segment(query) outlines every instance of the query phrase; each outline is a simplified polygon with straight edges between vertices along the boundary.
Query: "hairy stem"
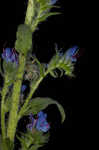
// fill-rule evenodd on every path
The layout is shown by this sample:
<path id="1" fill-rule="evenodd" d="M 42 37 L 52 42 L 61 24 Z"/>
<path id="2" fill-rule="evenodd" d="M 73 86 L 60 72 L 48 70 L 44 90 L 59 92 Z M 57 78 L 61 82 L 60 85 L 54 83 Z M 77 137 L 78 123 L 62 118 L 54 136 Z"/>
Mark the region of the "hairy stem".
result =
<path id="1" fill-rule="evenodd" d="M 11 141 L 14 141 L 14 138 L 15 134 L 18 121 L 17 116 L 18 118 L 18 110 L 19 102 L 20 92 L 22 81 L 23 76 L 24 72 L 25 62 L 25 56 L 24 56 L 20 54 L 19 59 L 19 64 L 20 62 L 18 70 L 16 77 L 16 82 L 14 84 L 12 96 L 12 104 L 10 113 L 9 118 L 7 133 L 7 137 L 9 137 Z"/>
<path id="2" fill-rule="evenodd" d="M 5 111 L 4 106 L 5 108 L 4 104 L 5 106 L 5 97 L 7 93 L 8 89 L 8 83 L 7 85 L 8 77 L 6 74 L 5 77 L 4 85 L 1 95 L 2 93 L 1 107 L 1 124 L 2 138 L 5 139 L 6 138 L 6 134 L 5 121 Z"/>
<path id="3" fill-rule="evenodd" d="M 39 85 L 40 83 L 43 79 L 43 77 L 40 77 L 42 78 L 38 78 L 40 79 L 36 81 L 35 84 L 36 85 L 33 85 L 30 93 L 24 104 L 19 113 L 18 119 L 20 119 L 27 105 L 33 94 Z"/>
<path id="4" fill-rule="evenodd" d="M 24 112 L 24 111 L 30 100 L 36 90 L 41 82 L 44 78 L 49 72 L 50 71 L 46 71 L 43 77 L 42 75 L 35 83 L 34 85 L 33 83 L 33 85 L 29 94 L 29 95 L 26 100 L 23 106 L 20 111 L 18 116 L 18 120 L 21 118 Z"/>
<path id="5" fill-rule="evenodd" d="M 34 14 L 34 0 L 28 0 L 28 5 L 25 19 L 25 24 L 30 25 L 31 25 Z"/>

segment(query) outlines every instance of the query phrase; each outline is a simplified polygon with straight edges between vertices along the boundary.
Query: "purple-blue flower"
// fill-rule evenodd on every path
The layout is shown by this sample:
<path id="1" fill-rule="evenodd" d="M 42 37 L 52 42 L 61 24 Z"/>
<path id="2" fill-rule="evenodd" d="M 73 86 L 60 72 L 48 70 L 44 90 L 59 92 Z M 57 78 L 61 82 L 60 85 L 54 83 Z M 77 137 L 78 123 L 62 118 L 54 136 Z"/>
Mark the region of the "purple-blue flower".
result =
<path id="1" fill-rule="evenodd" d="M 32 132 L 32 130 L 34 127 L 39 131 L 47 132 L 50 128 L 50 126 L 47 121 L 46 118 L 47 118 L 47 114 L 46 114 L 41 111 L 40 111 L 37 116 L 39 117 L 36 119 L 35 120 L 32 114 L 30 114 L 30 117 L 31 123 L 27 125 L 27 129 L 28 127 Z"/>
<path id="2" fill-rule="evenodd" d="M 26 85 L 22 85 L 21 90 L 21 92 L 24 92 L 26 90 L 27 86 Z"/>
<path id="3" fill-rule="evenodd" d="M 49 5 L 54 5 L 57 1 L 58 0 L 50 0 Z"/>
<path id="4" fill-rule="evenodd" d="M 37 130 L 39 130 L 40 132 L 40 130 L 44 132 L 47 132 L 48 131 L 50 127 L 46 119 L 47 118 L 47 114 L 46 114 L 41 111 L 38 113 L 38 119 L 36 125 Z"/>
<path id="5" fill-rule="evenodd" d="M 30 122 L 27 126 L 28 129 L 32 131 L 32 130 L 34 126 L 34 121 L 35 123 L 36 119 L 35 120 L 32 114 L 30 114 L 29 118 L 31 122 L 31 124 Z"/>
<path id="6" fill-rule="evenodd" d="M 66 60 L 66 61 L 71 60 L 72 62 L 76 62 L 77 60 L 76 55 L 79 49 L 79 47 L 77 46 L 73 46 L 73 47 L 68 49 L 66 53 L 66 58 L 65 56 Z"/>
<path id="7" fill-rule="evenodd" d="M 2 54 L 2 58 L 7 62 L 11 62 L 14 63 L 14 61 L 17 65 L 18 63 L 18 55 L 14 49 L 10 48 L 6 48 L 6 50 L 5 48 Z"/>

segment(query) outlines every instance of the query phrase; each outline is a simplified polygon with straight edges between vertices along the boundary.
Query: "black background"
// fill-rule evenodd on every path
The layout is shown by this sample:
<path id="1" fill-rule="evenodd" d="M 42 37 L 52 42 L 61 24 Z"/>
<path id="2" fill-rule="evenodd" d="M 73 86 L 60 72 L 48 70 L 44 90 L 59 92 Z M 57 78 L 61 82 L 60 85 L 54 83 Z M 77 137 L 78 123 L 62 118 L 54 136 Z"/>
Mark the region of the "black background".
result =
<path id="1" fill-rule="evenodd" d="M 79 47 L 84 49 L 83 53 L 80 57 L 75 67 L 75 72 L 76 78 L 72 79 L 65 76 L 61 78 L 55 79 L 49 76 L 46 77 L 37 90 L 34 96 L 46 96 L 51 97 L 56 100 L 62 104 L 65 110 L 66 114 L 66 119 L 63 125 L 61 125 L 60 120 L 60 114 L 55 106 L 49 107 L 46 111 L 49 117 L 48 118 L 51 123 L 52 127 L 51 132 L 51 137 L 49 142 L 43 149 L 55 149 L 53 148 L 64 149 L 70 150 L 75 144 L 77 149 L 83 146 L 83 142 L 87 141 L 86 137 L 82 143 L 82 136 L 88 134 L 84 132 L 86 128 L 87 130 L 88 114 L 87 110 L 89 106 L 88 93 L 89 76 L 88 71 L 88 43 L 89 25 L 89 21 L 88 23 L 90 17 L 87 5 L 84 1 L 82 2 L 74 1 L 76 2 L 61 0 L 56 4 L 60 6 L 60 9 L 58 9 L 62 14 L 58 16 L 54 16 L 50 17 L 44 22 L 39 25 L 37 31 L 33 35 L 33 39 L 34 51 L 41 62 L 48 62 L 53 54 L 55 53 L 54 48 L 54 43 L 58 43 L 59 48 L 63 47 L 67 48 L 74 45 L 78 45 Z M 2 4 L 0 4 L 0 53 L 2 53 L 3 47 L 14 47 L 14 43 L 16 38 L 16 33 L 18 25 L 24 22 L 25 13 L 26 9 L 26 5 L 27 1 L 25 0 L 16 0 L 12 1 L 2 1 Z M 24 129 L 24 123 L 20 125 Z M 0 82 L 2 82 L 2 78 Z"/>

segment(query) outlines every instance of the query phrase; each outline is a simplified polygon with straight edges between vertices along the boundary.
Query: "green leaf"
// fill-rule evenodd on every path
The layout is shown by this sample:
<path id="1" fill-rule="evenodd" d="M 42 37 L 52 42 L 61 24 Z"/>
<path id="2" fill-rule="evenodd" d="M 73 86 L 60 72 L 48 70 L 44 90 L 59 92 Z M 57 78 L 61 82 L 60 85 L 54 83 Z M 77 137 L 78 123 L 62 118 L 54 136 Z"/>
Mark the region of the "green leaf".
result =
<path id="1" fill-rule="evenodd" d="M 59 64 L 60 57 L 57 52 L 51 59 L 48 65 L 48 69 L 51 70 L 55 69 L 58 64 Z"/>
<path id="2" fill-rule="evenodd" d="M 20 142 L 22 147 L 23 148 L 27 149 L 27 144 L 26 146 L 25 140 L 17 135 L 16 136 L 17 138 Z"/>
<path id="3" fill-rule="evenodd" d="M 8 80 L 6 81 L 8 85 L 8 86 L 12 84 L 15 80 L 15 79 L 17 72 L 18 66 L 14 63 L 10 62 L 6 62 L 4 59 L 3 63 L 4 75 L 5 73 L 8 77 Z"/>
<path id="4" fill-rule="evenodd" d="M 56 104 L 61 114 L 62 118 L 62 123 L 65 119 L 65 113 L 63 108 L 61 104 L 60 104 L 56 101 L 52 99 L 47 97 L 44 97 L 40 98 L 42 97 L 39 97 L 32 99 L 28 105 L 24 115 L 29 115 L 31 113 L 36 114 L 47 107 L 52 104 Z"/>
<path id="5" fill-rule="evenodd" d="M 41 17 L 38 18 L 38 22 L 40 22 L 45 21 L 48 17 L 54 15 L 58 15 L 62 13 L 59 12 L 49 12 L 51 13 L 47 13 Z"/>
<path id="6" fill-rule="evenodd" d="M 32 45 L 32 32 L 29 26 L 25 24 L 21 24 L 20 26 L 19 24 L 16 35 L 17 39 L 15 43 L 15 48 L 18 52 L 23 54 L 26 55 L 27 55 L 28 51 L 31 49 Z"/>
<path id="7" fill-rule="evenodd" d="M 20 137 L 19 135 L 16 135 L 16 136 L 21 143 L 22 149 L 23 150 L 23 149 L 27 150 L 31 150 L 35 148 L 37 148 L 35 150 L 40 147 L 44 145 L 44 144 L 48 142 L 49 137 L 49 133 L 48 133 L 44 135 L 43 132 L 39 131 L 35 129 L 33 133 L 29 130 L 28 129 L 26 133 L 18 132 L 20 133 Z"/>
<path id="8" fill-rule="evenodd" d="M 61 8 L 59 6 L 51 5 L 46 5 L 42 7 L 41 6 L 41 10 L 42 12 L 48 9 L 57 8 Z"/>
<path id="9" fill-rule="evenodd" d="M 40 75 L 43 76 L 44 76 L 44 64 L 43 66 L 37 58 L 35 58 L 36 61 L 39 66 L 40 71 Z"/>
<path id="10" fill-rule="evenodd" d="M 50 73 L 51 76 L 55 78 L 59 77 L 58 76 L 57 72 L 53 70 L 51 70 Z"/>
<path id="11" fill-rule="evenodd" d="M 56 54 L 53 56 L 48 65 L 48 69 L 50 74 L 54 77 L 59 77 L 59 75 L 57 75 L 56 69 L 58 69 L 61 73 L 60 77 L 65 74 L 66 75 L 71 77 L 75 76 L 73 74 L 74 69 L 74 65 L 70 60 L 66 61 L 65 57 L 65 53 L 64 55 L 59 53 L 60 52 L 56 51 Z"/>
<path id="12" fill-rule="evenodd" d="M 64 73 L 63 69 L 59 68 L 58 69 L 58 70 L 55 69 L 50 71 L 50 75 L 55 78 L 62 77 Z M 60 73 L 58 73 L 58 71 L 59 69 Z"/>
<path id="13" fill-rule="evenodd" d="M 58 67 L 64 70 L 65 71 L 65 75 L 67 75 L 72 77 L 73 76 L 74 64 L 69 61 L 68 62 L 64 62 L 60 63 Z"/>

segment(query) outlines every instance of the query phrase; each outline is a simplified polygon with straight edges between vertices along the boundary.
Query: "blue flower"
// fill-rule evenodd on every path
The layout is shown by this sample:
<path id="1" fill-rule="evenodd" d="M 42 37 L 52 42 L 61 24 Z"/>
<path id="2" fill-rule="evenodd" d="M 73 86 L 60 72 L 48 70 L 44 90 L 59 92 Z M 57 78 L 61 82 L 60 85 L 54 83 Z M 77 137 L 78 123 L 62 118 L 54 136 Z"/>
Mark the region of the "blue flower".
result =
<path id="1" fill-rule="evenodd" d="M 47 118 L 47 114 L 46 114 L 41 111 L 40 111 L 37 116 L 39 117 L 36 119 L 35 120 L 32 114 L 30 114 L 30 117 L 31 123 L 27 125 L 27 129 L 28 127 L 32 132 L 32 130 L 34 127 L 39 131 L 47 132 L 50 128 L 50 126 L 47 121 L 46 118 Z"/>
<path id="2" fill-rule="evenodd" d="M 22 85 L 21 90 L 21 92 L 24 92 L 26 90 L 27 86 L 26 85 Z"/>
<path id="3" fill-rule="evenodd" d="M 65 56 L 66 60 L 66 61 L 71 60 L 72 62 L 76 62 L 77 60 L 76 55 L 79 49 L 79 47 L 77 46 L 73 46 L 73 47 L 68 49 L 66 53 L 66 58 Z"/>
<path id="4" fill-rule="evenodd" d="M 58 0 L 50 0 L 49 5 L 54 5 L 57 1 Z"/>
<path id="5" fill-rule="evenodd" d="M 48 114 L 46 114 L 41 111 L 38 113 L 38 119 L 36 125 L 37 130 L 39 130 L 40 132 L 40 130 L 44 132 L 47 132 L 48 131 L 50 127 L 47 121 L 46 122 L 47 115 Z"/>
<path id="6" fill-rule="evenodd" d="M 6 50 L 5 48 L 2 54 L 2 58 L 7 62 L 13 62 L 11 63 L 16 62 L 14 63 L 18 64 L 18 54 L 16 53 L 14 49 L 10 48 L 6 48 Z"/>

